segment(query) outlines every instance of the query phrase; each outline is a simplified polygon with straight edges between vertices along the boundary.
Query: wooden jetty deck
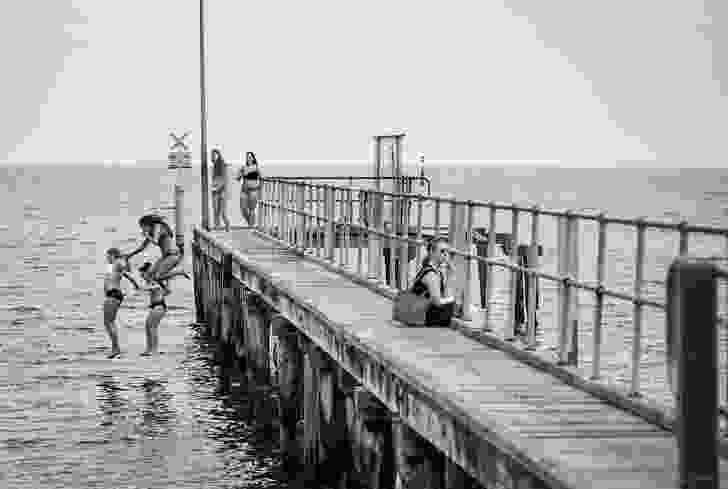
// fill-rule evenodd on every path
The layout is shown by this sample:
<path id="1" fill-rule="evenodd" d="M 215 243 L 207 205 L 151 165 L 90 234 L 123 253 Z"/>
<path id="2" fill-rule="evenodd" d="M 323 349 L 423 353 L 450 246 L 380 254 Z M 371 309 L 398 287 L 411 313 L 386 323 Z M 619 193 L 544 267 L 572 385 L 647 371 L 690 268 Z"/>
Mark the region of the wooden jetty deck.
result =
<path id="1" fill-rule="evenodd" d="M 381 294 L 288 249 L 254 230 L 238 229 L 227 233 L 214 231 L 205 235 L 234 252 L 240 267 L 234 273 L 246 286 L 264 295 L 276 295 L 281 312 L 388 407 L 399 414 L 409 426 L 475 477 L 484 472 L 468 464 L 479 464 L 475 460 L 496 454 L 503 454 L 537 477 L 546 487 L 612 489 L 672 489 L 678 487 L 678 452 L 673 434 L 517 360 L 505 352 L 489 347 L 448 328 L 407 328 L 391 320 L 391 300 Z M 372 359 L 363 370 L 356 370 L 340 342 L 353 345 Z M 728 488 L 728 463 L 720 459 L 721 487 Z M 462 445 L 443 432 L 448 428 L 463 432 Z M 300 304 L 315 312 L 316 320 L 303 316 L 293 303 Z M 487 487 L 498 477 L 491 474 L 479 480 Z M 390 374 L 400 380 L 393 382 L 380 380 Z"/>

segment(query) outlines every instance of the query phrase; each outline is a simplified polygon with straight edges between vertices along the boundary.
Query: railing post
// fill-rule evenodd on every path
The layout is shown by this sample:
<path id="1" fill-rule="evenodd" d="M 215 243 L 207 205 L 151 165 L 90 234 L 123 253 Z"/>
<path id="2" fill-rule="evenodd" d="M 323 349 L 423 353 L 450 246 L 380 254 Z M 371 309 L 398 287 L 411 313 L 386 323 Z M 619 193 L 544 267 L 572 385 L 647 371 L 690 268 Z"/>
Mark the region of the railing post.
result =
<path id="1" fill-rule="evenodd" d="M 423 238 L 423 232 L 422 228 L 423 222 L 423 208 L 424 198 L 422 194 L 419 194 L 417 204 L 417 233 L 416 238 L 418 242 L 416 246 L 416 253 L 417 267 L 419 267 L 422 262 L 423 258 L 423 246 L 420 244 Z"/>
<path id="2" fill-rule="evenodd" d="M 327 185 L 326 188 L 327 203 L 326 210 L 327 223 L 326 225 L 328 241 L 327 242 L 327 247 L 326 258 L 332 262 L 336 262 L 335 249 L 336 233 L 335 210 L 335 195 L 333 186 Z"/>
<path id="3" fill-rule="evenodd" d="M 278 202 L 278 208 L 279 212 L 278 221 L 278 239 L 285 241 L 284 226 L 285 213 L 283 208 L 284 206 L 285 184 L 282 180 L 279 185 Z"/>
<path id="4" fill-rule="evenodd" d="M 493 265 L 487 262 L 486 269 L 486 308 L 484 320 L 482 327 L 482 331 L 493 331 L 489 323 L 492 311 L 491 307 L 492 301 L 492 296 L 494 291 L 493 276 Z M 494 202 L 489 202 L 489 225 L 488 232 L 487 255 L 487 260 L 493 260 L 495 255 L 496 237 L 496 214 L 497 210 Z"/>
<path id="5" fill-rule="evenodd" d="M 528 281 L 529 286 L 528 288 L 527 311 L 528 315 L 527 322 L 527 349 L 535 349 L 536 344 L 538 299 L 539 285 L 539 277 L 534 274 L 530 274 L 523 278 Z M 531 231 L 531 243 L 528 256 L 529 270 L 538 271 L 539 267 L 539 221 L 540 209 L 537 205 L 532 208 Z"/>
<path id="6" fill-rule="evenodd" d="M 345 222 L 346 220 L 345 229 L 345 241 L 344 246 L 346 251 L 344 264 L 348 269 L 351 258 L 353 265 L 353 258 L 350 257 L 352 246 L 351 233 L 352 235 L 353 211 L 353 206 L 352 189 L 350 186 L 346 192 L 346 203 Z"/>
<path id="7" fill-rule="evenodd" d="M 606 255 L 606 228 L 607 224 L 603 212 L 599 217 L 598 224 L 599 228 L 598 233 L 598 246 L 596 279 L 598 289 L 596 293 L 596 301 L 594 315 L 593 354 L 592 373 L 591 379 L 596 380 L 600 378 L 601 349 L 602 335 L 602 327 L 604 300 L 603 286 L 604 278 Z"/>
<path id="8" fill-rule="evenodd" d="M 398 247 L 396 241 L 390 237 L 385 239 L 388 244 L 389 254 L 389 261 L 386 260 L 386 255 L 385 253 L 386 278 L 388 287 L 397 288 L 397 284 L 398 280 L 396 276 L 396 268 L 395 266 L 397 253 L 394 252 Z M 390 217 L 390 222 L 388 230 L 388 235 L 397 235 L 399 231 L 397 210 L 398 208 L 398 197 L 391 196 Z"/>
<path id="9" fill-rule="evenodd" d="M 296 192 L 297 202 L 296 209 L 298 213 L 297 216 L 297 221 L 298 227 L 296 244 L 302 254 L 306 252 L 307 245 L 306 238 L 306 218 L 305 214 L 306 210 L 305 199 L 305 186 L 299 181 L 296 185 Z"/>
<path id="10" fill-rule="evenodd" d="M 267 234 L 272 235 L 274 222 L 272 205 L 275 197 L 275 190 L 276 182 L 268 182 L 268 187 L 266 207 L 266 230 Z"/>
<path id="11" fill-rule="evenodd" d="M 385 204 L 384 195 L 377 190 L 375 201 L 375 209 L 374 207 L 375 214 L 374 219 L 376 222 L 376 228 L 379 233 L 384 233 L 384 216 Z M 378 280 L 381 282 L 386 282 L 383 267 L 383 260 L 385 240 L 381 235 L 377 235 L 377 245 L 375 261 L 375 266 L 378 273 Z"/>
<path id="12" fill-rule="evenodd" d="M 517 322 L 518 316 L 516 313 L 516 308 L 518 304 L 517 295 L 518 276 L 520 272 L 513 270 L 509 270 L 509 294 L 508 315 L 506 319 L 506 328 L 504 332 L 504 339 L 508 341 L 514 341 L 517 330 Z M 513 207 L 512 212 L 510 261 L 511 265 L 519 265 L 518 243 L 519 241 L 519 210 Z"/>
<path id="13" fill-rule="evenodd" d="M 356 240 L 357 248 L 357 269 L 358 275 L 362 276 L 364 274 L 363 269 L 363 248 L 365 231 L 357 226 L 356 234 L 357 238 Z M 364 224 L 367 220 L 366 216 L 366 212 L 362 215 L 362 205 L 363 203 L 362 190 L 358 189 L 357 192 L 357 199 L 359 203 L 357 207 L 358 210 L 357 215 L 357 225 L 360 226 Z"/>
<path id="14" fill-rule="evenodd" d="M 309 253 L 313 253 L 313 233 L 315 228 L 313 214 L 313 186 L 309 184 L 308 185 L 304 179 L 303 187 L 308 194 L 308 198 L 306 201 L 306 232 L 305 236 L 306 244 L 306 248 Z"/>
<path id="15" fill-rule="evenodd" d="M 400 203 L 401 227 L 401 237 L 406 238 L 400 242 L 399 251 L 399 288 L 406 291 L 408 284 L 409 254 L 409 242 L 405 240 L 409 238 L 409 201 L 408 197 L 403 197 Z"/>
<path id="16" fill-rule="evenodd" d="M 323 245 L 324 237 L 325 223 L 323 219 L 323 189 L 322 185 L 315 185 L 316 201 L 316 229 L 315 233 L 316 239 L 316 256 L 321 257 L 324 252 L 324 243 Z"/>
<path id="17" fill-rule="evenodd" d="M 683 256 L 688 254 L 689 246 L 689 240 L 688 242 L 689 236 L 687 231 L 688 221 L 681 221 L 679 224 L 679 254 Z"/>
<path id="18" fill-rule="evenodd" d="M 645 235 L 646 227 L 644 219 L 640 218 L 637 223 L 637 240 L 635 258 L 634 302 L 633 315 L 634 326 L 632 352 L 632 378 L 630 395 L 634 397 L 640 396 L 640 379 L 639 377 L 642 352 L 641 344 L 642 338 L 642 305 L 641 301 L 642 297 L 645 247 Z"/>
<path id="19" fill-rule="evenodd" d="M 473 253 L 473 238 L 474 210 L 474 201 L 468 200 L 466 204 L 465 226 L 464 233 L 464 250 L 469 254 L 465 260 L 465 275 L 463 296 L 462 319 L 466 321 L 472 321 L 472 266 L 473 264 L 471 256 Z"/>
<path id="20" fill-rule="evenodd" d="M 366 234 L 368 249 L 367 262 L 368 274 L 368 278 L 372 280 L 378 280 L 378 270 L 375 266 L 378 249 L 376 243 L 377 237 L 367 230 Z M 376 227 L 374 221 L 374 202 L 375 194 L 371 191 L 365 191 L 366 198 L 365 201 L 365 213 L 367 217 L 367 227 L 372 229 Z"/>
<path id="21" fill-rule="evenodd" d="M 575 218 L 569 210 L 565 215 L 558 218 L 558 248 L 559 252 L 558 263 L 558 274 L 565 278 L 560 285 L 559 290 L 560 294 L 559 301 L 559 329 L 560 333 L 559 356 L 559 365 L 576 365 L 578 354 L 577 321 L 574 317 L 574 296 L 577 290 L 572 290 L 571 281 L 576 278 L 575 270 L 576 240 L 577 236 L 576 231 Z"/>
<path id="22" fill-rule="evenodd" d="M 667 319 L 666 326 L 668 365 L 668 378 L 673 380 L 673 390 L 676 395 L 676 434 L 679 458 L 679 487 L 693 489 L 717 489 L 719 484 L 718 463 L 718 421 L 717 417 L 718 393 L 716 378 L 718 374 L 716 317 L 717 307 L 716 274 L 712 264 L 677 258 L 669 269 L 667 283 Z M 677 379 L 673 379 L 673 369 L 677 370 Z"/>

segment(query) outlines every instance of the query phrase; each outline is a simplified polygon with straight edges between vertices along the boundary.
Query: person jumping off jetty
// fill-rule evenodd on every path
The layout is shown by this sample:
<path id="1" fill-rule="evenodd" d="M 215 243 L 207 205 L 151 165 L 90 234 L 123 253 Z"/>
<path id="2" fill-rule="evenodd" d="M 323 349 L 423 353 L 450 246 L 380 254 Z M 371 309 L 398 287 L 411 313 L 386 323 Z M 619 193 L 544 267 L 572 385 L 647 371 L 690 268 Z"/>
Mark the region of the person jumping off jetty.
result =
<path id="1" fill-rule="evenodd" d="M 156 281 L 164 289 L 165 295 L 170 293 L 164 282 L 176 276 L 182 276 L 188 279 L 192 279 L 185 271 L 171 271 L 180 264 L 183 256 L 183 251 L 182 247 L 178 248 L 174 243 L 172 230 L 163 217 L 153 214 L 143 215 L 139 220 L 139 225 L 145 238 L 142 244 L 132 252 L 125 255 L 125 259 L 129 260 L 130 258 L 146 249 L 150 244 L 154 243 L 160 248 L 161 256 L 151 267 L 149 274 L 152 280 Z"/>
<path id="2" fill-rule="evenodd" d="M 124 258 L 120 250 L 112 247 L 106 251 L 107 270 L 104 276 L 104 292 L 105 298 L 103 306 L 104 314 L 104 325 L 110 337 L 112 350 L 108 358 L 115 358 L 121 355 L 116 318 L 119 308 L 124 299 L 124 295 L 121 289 L 121 277 L 125 278 L 130 281 L 137 290 L 140 288 L 136 281 L 128 274 L 130 270 L 129 264 Z"/>

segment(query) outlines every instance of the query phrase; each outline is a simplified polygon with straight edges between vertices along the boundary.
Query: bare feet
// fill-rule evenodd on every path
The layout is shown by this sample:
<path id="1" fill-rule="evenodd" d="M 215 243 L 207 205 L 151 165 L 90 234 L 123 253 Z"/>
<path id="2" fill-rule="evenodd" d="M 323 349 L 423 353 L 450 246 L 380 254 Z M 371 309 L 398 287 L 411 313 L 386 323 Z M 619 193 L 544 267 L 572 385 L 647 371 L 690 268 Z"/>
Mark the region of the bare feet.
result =
<path id="1" fill-rule="evenodd" d="M 141 353 L 140 352 L 140 356 L 151 356 L 152 354 L 153 353 L 149 351 L 145 351 Z"/>
<path id="2" fill-rule="evenodd" d="M 115 351 L 113 351 L 108 355 L 107 356 L 108 359 L 112 359 L 117 358 L 121 356 L 121 351 L 117 350 Z"/>

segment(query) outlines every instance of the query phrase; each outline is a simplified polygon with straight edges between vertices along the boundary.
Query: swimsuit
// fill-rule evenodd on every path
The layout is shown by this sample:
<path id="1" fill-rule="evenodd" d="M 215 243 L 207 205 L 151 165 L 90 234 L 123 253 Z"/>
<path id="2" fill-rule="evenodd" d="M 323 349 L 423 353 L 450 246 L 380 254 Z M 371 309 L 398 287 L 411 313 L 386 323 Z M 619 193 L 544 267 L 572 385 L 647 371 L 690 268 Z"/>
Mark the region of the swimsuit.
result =
<path id="1" fill-rule="evenodd" d="M 166 312 L 167 310 L 167 306 L 164 300 L 162 299 L 163 300 L 154 301 L 150 303 L 149 307 L 150 309 L 154 309 L 157 306 L 162 306 Z"/>
<path id="2" fill-rule="evenodd" d="M 255 170 L 251 172 L 244 175 L 243 178 L 243 179 L 248 180 L 254 180 L 259 178 L 259 174 L 258 170 Z"/>
<path id="3" fill-rule="evenodd" d="M 122 303 L 124 299 L 124 295 L 120 289 L 113 288 L 106 291 L 105 294 L 106 297 L 116 299 Z"/>

